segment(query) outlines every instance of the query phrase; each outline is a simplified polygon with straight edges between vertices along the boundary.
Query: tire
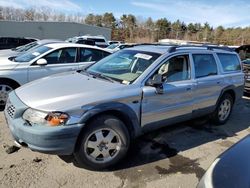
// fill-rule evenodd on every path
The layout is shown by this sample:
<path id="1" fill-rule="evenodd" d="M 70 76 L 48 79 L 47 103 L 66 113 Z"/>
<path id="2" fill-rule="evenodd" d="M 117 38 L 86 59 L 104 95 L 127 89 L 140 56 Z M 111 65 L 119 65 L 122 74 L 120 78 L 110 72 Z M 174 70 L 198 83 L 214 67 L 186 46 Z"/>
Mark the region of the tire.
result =
<path id="1" fill-rule="evenodd" d="M 211 119 L 213 124 L 218 125 L 222 125 L 226 123 L 230 117 L 232 111 L 233 105 L 233 97 L 229 94 L 227 93 L 223 95 L 219 101 L 217 106 L 216 109 L 212 115 Z"/>
<path id="2" fill-rule="evenodd" d="M 90 122 L 83 130 L 79 137 L 74 156 L 78 165 L 87 169 L 94 170 L 103 170 L 108 168 L 112 166 L 122 159 L 126 154 L 128 150 L 130 142 L 130 139 L 128 131 L 124 124 L 121 120 L 114 116 L 108 115 L 101 115 Z"/>
<path id="3" fill-rule="evenodd" d="M 6 81 L 0 81 L 0 107 L 1 109 L 5 107 L 7 100 L 9 92 L 10 92 L 18 87 L 14 85 L 10 82 Z"/>

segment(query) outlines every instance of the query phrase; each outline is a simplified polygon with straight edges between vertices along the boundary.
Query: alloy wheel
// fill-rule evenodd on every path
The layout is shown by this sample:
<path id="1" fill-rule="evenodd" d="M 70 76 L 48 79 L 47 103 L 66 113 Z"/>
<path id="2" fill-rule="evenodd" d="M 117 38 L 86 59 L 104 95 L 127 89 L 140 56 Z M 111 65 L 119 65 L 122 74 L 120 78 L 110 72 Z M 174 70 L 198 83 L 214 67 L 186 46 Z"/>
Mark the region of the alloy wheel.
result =
<path id="1" fill-rule="evenodd" d="M 85 147 L 84 151 L 88 159 L 96 163 L 105 163 L 110 161 L 114 159 L 118 154 L 121 148 L 121 139 L 119 135 L 114 131 L 112 129 L 106 128 L 104 129 L 100 129 L 90 134 L 87 139 L 85 143 Z"/>

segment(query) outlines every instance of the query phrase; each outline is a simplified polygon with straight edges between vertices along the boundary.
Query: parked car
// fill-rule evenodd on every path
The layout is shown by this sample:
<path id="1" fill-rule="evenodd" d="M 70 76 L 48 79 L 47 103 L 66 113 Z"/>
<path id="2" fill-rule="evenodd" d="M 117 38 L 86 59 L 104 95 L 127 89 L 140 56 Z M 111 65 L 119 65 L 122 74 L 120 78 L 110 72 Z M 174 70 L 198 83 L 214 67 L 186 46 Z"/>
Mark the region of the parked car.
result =
<path id="1" fill-rule="evenodd" d="M 16 48 L 16 47 L 24 45 L 32 42 L 37 41 L 37 39 L 31 38 L 26 38 L 10 37 L 0 37 L 0 50 L 7 49 Z"/>
<path id="2" fill-rule="evenodd" d="M 199 183 L 197 188 L 250 188 L 250 183 L 249 179 L 250 175 L 250 162 L 249 158 L 250 154 L 250 137 L 249 135 L 226 151 L 216 159 L 207 171 Z"/>
<path id="3" fill-rule="evenodd" d="M 76 37 L 72 39 L 71 42 L 79 44 L 83 44 L 95 46 L 95 41 L 90 39 L 85 39 Z"/>
<path id="4" fill-rule="evenodd" d="M 112 52 L 112 53 L 120 50 L 126 48 L 132 47 L 136 45 L 137 44 L 129 43 L 125 43 L 123 44 L 113 44 L 109 45 L 106 49 L 111 52 Z"/>
<path id="5" fill-rule="evenodd" d="M 51 43 L 57 43 L 62 42 L 61 40 L 53 39 L 43 39 L 45 40 L 40 40 L 26 44 L 26 45 L 21 46 L 11 49 L 0 50 L 0 58 L 3 57 L 7 57 L 5 58 L 11 57 L 15 57 L 21 54 L 25 53 L 29 50 L 37 47 L 38 46 Z"/>
<path id="6" fill-rule="evenodd" d="M 92 41 L 92 44 L 94 42 L 96 46 L 103 48 L 105 48 L 109 45 L 105 37 L 103 36 L 94 36 L 84 35 L 86 36 L 81 36 L 73 37 L 71 40 L 71 42 L 77 43 L 77 41 L 85 41 L 89 42 Z"/>
<path id="7" fill-rule="evenodd" d="M 226 50 L 203 47 L 186 47 L 151 45 L 142 45 L 119 51 L 101 60 L 83 71 L 55 75 L 32 82 L 11 92 L 5 110 L 5 116 L 13 136 L 18 143 L 24 143 L 33 150 L 46 153 L 61 155 L 69 155 L 73 154 L 77 162 L 87 168 L 98 170 L 107 168 L 117 163 L 127 153 L 131 140 L 146 132 L 175 123 L 210 114 L 213 123 L 224 124 L 229 119 L 233 106 L 242 96 L 244 84 L 244 74 L 241 69 L 241 63 L 237 54 Z M 230 61 L 225 63 L 225 57 L 230 57 Z"/>
<path id="8" fill-rule="evenodd" d="M 242 61 L 243 66 L 243 70 L 245 74 L 245 86 L 244 90 L 246 93 L 250 93 L 250 59 L 245 59 L 247 60 Z"/>
<path id="9" fill-rule="evenodd" d="M 115 44 L 123 44 L 125 42 L 121 41 L 108 41 L 109 46 L 110 45 Z"/>
<path id="10" fill-rule="evenodd" d="M 68 71 L 80 70 L 107 56 L 111 53 L 101 48 L 85 45 L 68 43 L 64 42 L 65 43 L 60 43 L 53 43 L 42 45 L 14 58 L 4 59 L 0 60 L 0 106 L 4 106 L 6 102 L 9 92 L 18 87 L 28 82 L 57 73 Z"/>

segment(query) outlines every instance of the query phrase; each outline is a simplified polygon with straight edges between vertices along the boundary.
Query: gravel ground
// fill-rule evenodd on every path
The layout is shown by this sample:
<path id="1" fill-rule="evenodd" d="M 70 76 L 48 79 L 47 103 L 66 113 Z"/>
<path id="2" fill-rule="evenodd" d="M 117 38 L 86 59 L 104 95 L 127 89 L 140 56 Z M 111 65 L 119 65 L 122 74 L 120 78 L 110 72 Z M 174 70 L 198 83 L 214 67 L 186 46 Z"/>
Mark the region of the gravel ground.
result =
<path id="1" fill-rule="evenodd" d="M 183 188 L 191 188 L 196 186 L 199 180 L 216 157 L 228 148 L 250 133 L 249 124 L 250 126 L 250 98 L 244 97 L 235 107 L 229 122 L 225 125 L 217 127 L 205 122 L 201 125 L 194 125 L 194 122 L 187 122 L 158 130 L 143 136 L 135 140 L 126 158 L 112 170 L 101 172 L 90 171 L 76 167 L 73 160 L 69 157 L 65 158 L 33 152 L 27 148 L 22 148 L 15 152 L 10 154 L 5 153 L 7 149 L 14 144 L 11 136 L 5 122 L 3 113 L 0 111 L 0 187 L 17 187 L 21 188 L 34 187 L 72 187 L 82 187 L 86 188 L 91 187 L 148 187 L 152 188 L 156 187 Z"/>

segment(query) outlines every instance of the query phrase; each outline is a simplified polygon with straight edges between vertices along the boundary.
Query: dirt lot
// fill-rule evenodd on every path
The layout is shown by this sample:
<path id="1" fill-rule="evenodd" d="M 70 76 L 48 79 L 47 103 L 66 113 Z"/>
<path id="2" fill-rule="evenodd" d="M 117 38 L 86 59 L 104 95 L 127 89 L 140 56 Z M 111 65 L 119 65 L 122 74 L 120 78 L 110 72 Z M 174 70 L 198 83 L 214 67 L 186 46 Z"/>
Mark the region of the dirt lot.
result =
<path id="1" fill-rule="evenodd" d="M 57 156 L 42 154 L 33 152 L 27 148 L 22 148 L 16 152 L 8 155 L 5 150 L 14 143 L 5 122 L 4 117 L 2 112 L 0 112 L 0 187 L 62 187 L 82 187 L 86 188 L 91 187 L 156 187 L 183 187 L 187 188 L 195 187 L 201 177 L 215 158 L 229 147 L 250 133 L 249 125 L 250 125 L 250 98 L 244 98 L 235 107 L 230 120 L 226 125 L 218 127 L 212 126 L 208 123 L 198 126 L 193 126 L 193 122 L 187 122 L 159 130 L 143 136 L 134 141 L 133 145 L 127 157 L 118 165 L 113 170 L 102 172 L 95 172 L 75 167 L 70 157 L 62 159 Z"/>

